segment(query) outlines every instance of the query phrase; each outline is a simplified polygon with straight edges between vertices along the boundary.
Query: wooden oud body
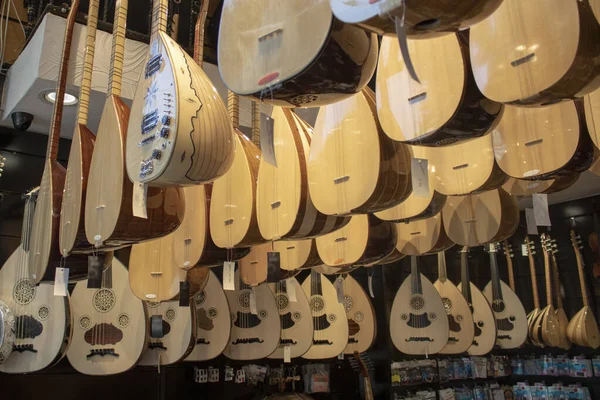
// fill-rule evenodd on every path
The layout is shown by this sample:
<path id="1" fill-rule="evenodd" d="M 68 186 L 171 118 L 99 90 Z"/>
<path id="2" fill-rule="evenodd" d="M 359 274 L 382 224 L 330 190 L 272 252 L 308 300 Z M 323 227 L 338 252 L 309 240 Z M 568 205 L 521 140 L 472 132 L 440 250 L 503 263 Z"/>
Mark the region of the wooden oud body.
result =
<path id="1" fill-rule="evenodd" d="M 459 354 L 467 351 L 472 345 L 475 333 L 473 315 L 470 308 L 461 291 L 448 278 L 444 281 L 438 280 L 433 285 L 441 297 L 445 307 L 448 321 L 449 331 L 448 344 L 439 352 L 442 354 Z"/>
<path id="2" fill-rule="evenodd" d="M 302 240 L 291 241 L 287 240 L 277 241 L 273 243 L 273 251 L 280 253 L 280 268 L 283 270 L 292 271 L 304 269 L 309 269 L 323 263 L 318 254 L 316 243 L 314 239 L 306 239 Z"/>
<path id="3" fill-rule="evenodd" d="M 6 373 L 28 373 L 38 371 L 52 366 L 63 357 L 69 344 L 72 326 L 69 296 L 54 296 L 54 285 L 49 283 L 42 283 L 37 286 L 28 278 L 27 271 L 28 252 L 24 251 L 20 245 L 11 255 L 0 270 L 0 300 L 10 308 L 16 319 L 16 335 L 13 350 L 9 357 L 0 364 L 0 371 Z"/>
<path id="4" fill-rule="evenodd" d="M 441 2 L 434 0 L 408 0 L 404 3 L 396 1 L 369 1 L 349 2 L 342 0 L 330 0 L 331 7 L 335 16 L 344 22 L 357 24 L 363 28 L 381 35 L 390 34 L 396 34 L 396 29 L 394 21 L 394 17 L 398 16 L 404 19 L 405 29 L 407 35 L 412 38 L 430 38 L 462 30 L 486 18 L 494 12 L 503 0 L 458 0 Z"/>
<path id="5" fill-rule="evenodd" d="M 152 316 L 159 316 L 162 318 L 163 332 L 164 337 L 158 338 L 149 337 L 147 346 L 138 365 L 145 365 L 152 366 L 173 364 L 180 361 L 188 355 L 192 350 L 195 344 L 196 323 L 195 318 L 195 307 L 193 299 L 188 307 L 180 307 L 178 301 L 161 302 L 161 303 L 150 302 L 146 303 L 147 310 L 149 318 Z M 150 320 L 146 323 L 151 324 Z"/>
<path id="6" fill-rule="evenodd" d="M 112 275 L 112 288 L 88 289 L 86 280 L 77 283 L 72 293 L 73 336 L 67 355 L 70 363 L 78 372 L 88 375 L 108 375 L 124 372 L 136 366 L 147 344 L 147 320 L 145 308 L 143 302 L 135 297 L 129 287 L 126 267 L 115 257 L 109 270 Z"/>
<path id="7" fill-rule="evenodd" d="M 53 281 L 55 270 L 60 264 L 62 257 L 59 248 L 59 237 L 60 215 L 66 171 L 57 161 L 46 160 L 36 204 L 30 236 L 29 261 L 29 278 L 36 284 L 42 281 Z M 70 268 L 70 279 L 82 279 L 87 272 L 87 257 L 72 256 L 66 262 L 65 267 Z"/>
<path id="8" fill-rule="evenodd" d="M 293 358 L 299 357 L 306 353 L 312 345 L 312 341 L 314 332 L 312 316 L 308 298 L 295 278 L 290 278 L 285 281 L 286 289 L 284 292 L 280 283 L 270 283 L 269 286 L 274 296 L 279 312 L 281 327 L 281 338 L 278 347 L 268 358 L 277 359 L 284 359 L 284 347 L 290 346 L 290 357 Z M 291 301 L 288 288 L 291 284 L 295 287 L 293 289 L 296 297 L 296 301 Z"/>
<path id="9" fill-rule="evenodd" d="M 600 55 L 600 26 L 594 17 L 589 1 L 566 0 L 536 1 L 504 0 L 498 9 L 487 19 L 472 28 L 470 32 L 471 45 L 470 49 L 472 66 L 476 82 L 485 96 L 495 101 L 519 105 L 546 105 L 562 99 L 572 99 L 590 92 L 599 86 L 597 59 Z M 553 21 L 561 21 L 558 26 Z"/>
<path id="10" fill-rule="evenodd" d="M 320 286 L 321 294 L 315 293 L 315 288 L 318 284 L 316 280 L 316 276 L 319 272 L 313 272 L 302 282 L 302 288 L 309 300 L 314 330 L 311 347 L 302 357 L 306 359 L 324 359 L 336 357 L 343 352 L 348 342 L 349 330 L 344 305 L 338 302 L 336 290 L 329 280 L 324 276 L 320 276 Z"/>
<path id="11" fill-rule="evenodd" d="M 408 46 L 412 61 L 418 73 L 420 84 L 412 79 L 401 54 L 397 38 L 389 36 L 382 39 L 376 88 L 379 120 L 385 133 L 394 140 L 421 145 L 437 146 L 450 144 L 454 142 L 484 135 L 494 126 L 503 109 L 502 105 L 485 98 L 475 83 L 470 66 L 468 31 L 450 34 L 427 40 L 408 40 Z"/>
<path id="12" fill-rule="evenodd" d="M 393 344 L 401 352 L 407 354 L 435 354 L 439 352 L 447 345 L 449 334 L 448 320 L 442 299 L 431 282 L 421 273 L 422 294 L 412 294 L 411 286 L 411 275 L 406 279 L 397 292 L 392 305 L 390 319 L 390 332 Z"/>
<path id="13" fill-rule="evenodd" d="M 344 215 L 379 211 L 399 204 L 409 196 L 412 189 L 410 171 L 410 151 L 407 146 L 391 140 L 383 131 L 377 121 L 375 101 L 371 89 L 366 90 L 340 102 L 321 108 L 317 117 L 308 163 L 309 188 L 315 207 L 324 214 L 333 215 Z"/>
<path id="14" fill-rule="evenodd" d="M 584 306 L 570 321 L 567 327 L 566 334 L 570 341 L 580 346 L 589 347 L 596 350 L 600 345 L 600 332 L 598 328 L 598 324 L 592 310 L 589 306 Z"/>
<path id="15" fill-rule="evenodd" d="M 91 246 L 87 239 L 85 232 L 85 219 L 84 212 L 88 178 L 96 136 L 84 124 L 77 124 L 72 140 L 65 179 L 60 220 L 59 241 L 59 248 L 63 256 L 68 256 L 72 251 L 89 250 Z"/>
<path id="16" fill-rule="evenodd" d="M 471 294 L 471 303 L 474 325 L 474 337 L 472 345 L 468 350 L 469 355 L 484 355 L 489 353 L 493 348 L 496 343 L 497 338 L 496 321 L 494 314 L 488 301 L 484 295 L 473 283 L 469 282 Z M 458 289 L 462 291 L 462 283 L 459 282 Z"/>
<path id="17" fill-rule="evenodd" d="M 435 253 L 446 250 L 455 244 L 448 238 L 445 230 L 441 214 L 436 215 L 427 219 L 395 224 L 398 236 L 397 238 L 396 249 L 400 254 L 412 255 L 416 256 L 431 253 Z"/>
<path id="18" fill-rule="evenodd" d="M 497 335 L 496 340 L 496 344 L 502 348 L 511 349 L 519 347 L 524 343 L 527 337 L 527 315 L 523 306 L 520 300 L 514 291 L 504 282 L 500 281 L 502 296 L 502 301 L 495 299 L 492 293 L 492 282 L 488 283 L 484 289 L 483 293 L 491 305 L 496 321 Z"/>
<path id="19" fill-rule="evenodd" d="M 226 291 L 227 298 L 231 315 L 232 326 L 229 340 L 223 354 L 227 357 L 234 360 L 252 360 L 265 358 L 276 350 L 280 339 L 280 322 L 278 309 L 273 295 L 267 284 L 262 284 L 252 288 L 241 283 L 238 270 L 235 274 L 235 291 Z M 257 314 L 252 314 L 250 308 L 251 296 L 255 296 Z"/>
<path id="20" fill-rule="evenodd" d="M 175 230 L 181 223 L 184 214 L 185 198 L 180 188 L 159 188 L 149 187 L 147 191 L 147 219 L 135 217 L 132 210 L 133 194 L 133 184 L 125 174 L 125 143 L 128 123 L 130 114 L 129 109 L 118 96 L 110 95 L 105 104 L 101 118 L 91 163 L 86 195 L 85 214 L 85 227 L 87 239 L 91 244 L 108 249 L 121 247 L 142 241 L 161 237 Z"/>
<path id="21" fill-rule="evenodd" d="M 528 108 L 513 106 L 506 106 L 504 114 L 492 133 L 495 157 L 500 168 L 508 175 L 514 178 L 530 180 L 557 178 L 583 172 L 589 168 L 597 157 L 594 153 L 594 146 L 587 130 L 584 118 L 584 106 L 582 100 L 575 100 L 537 108 Z"/>
<path id="22" fill-rule="evenodd" d="M 540 180 L 530 180 L 509 178 L 502 187 L 505 191 L 514 196 L 530 196 L 534 193 L 546 193 L 546 194 L 558 192 L 566 189 L 573 185 L 579 178 L 581 174 L 575 173 L 555 178 L 554 179 Z"/>
<path id="23" fill-rule="evenodd" d="M 291 0 L 284 3 L 274 0 L 247 1 L 243 0 L 225 0 L 220 24 L 218 54 L 220 74 L 227 87 L 239 95 L 256 97 L 277 106 L 288 107 L 317 107 L 344 99 L 362 90 L 367 84 L 374 73 L 377 61 L 378 41 L 376 36 L 355 26 L 344 24 L 334 18 L 326 1 L 314 0 Z"/>
<path id="24" fill-rule="evenodd" d="M 349 327 L 349 332 L 348 343 L 344 350 L 344 354 L 362 353 L 368 350 L 373 344 L 376 338 L 377 332 L 377 324 L 375 312 L 372 304 L 367 294 L 363 288 L 350 274 L 343 278 L 344 298 L 344 306 Z"/>
<path id="25" fill-rule="evenodd" d="M 192 351 L 185 359 L 185 361 L 203 361 L 210 360 L 220 355 L 224 350 L 229 340 L 231 328 L 231 316 L 227 299 L 220 281 L 216 275 L 211 271 L 208 281 L 204 289 L 194 296 L 194 306 L 196 329 L 196 336 L 195 345 Z"/>
<path id="26" fill-rule="evenodd" d="M 233 130 L 225 105 L 201 67 L 174 41 L 165 32 L 159 32 L 152 38 L 145 65 L 147 70 L 160 57 L 160 68 L 153 73 L 141 76 L 137 87 L 132 106 L 131 120 L 127 132 L 127 174 L 132 181 L 151 183 L 155 186 L 192 185 L 208 183 L 223 175 L 230 167 L 233 161 L 235 142 Z"/>

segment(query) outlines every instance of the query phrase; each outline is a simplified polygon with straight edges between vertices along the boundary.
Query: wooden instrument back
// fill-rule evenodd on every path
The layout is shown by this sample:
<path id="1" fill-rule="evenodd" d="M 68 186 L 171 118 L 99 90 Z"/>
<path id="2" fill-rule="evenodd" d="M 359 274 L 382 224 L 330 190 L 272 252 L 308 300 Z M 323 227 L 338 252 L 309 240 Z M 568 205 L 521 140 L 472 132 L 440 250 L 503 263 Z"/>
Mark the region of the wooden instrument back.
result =
<path id="1" fill-rule="evenodd" d="M 268 269 L 267 268 L 268 257 L 267 253 L 273 250 L 273 244 L 271 242 L 251 247 L 250 252 L 238 261 L 238 270 L 240 278 L 245 285 L 252 286 L 256 286 L 266 281 Z"/>
<path id="2" fill-rule="evenodd" d="M 308 269 L 323 263 L 318 254 L 316 243 L 314 239 L 305 239 L 303 240 L 291 241 L 287 240 L 283 241 L 277 241 L 273 243 L 273 251 L 280 253 L 280 266 L 282 270 L 291 271 L 301 269 Z"/>
<path id="3" fill-rule="evenodd" d="M 462 196 L 449 196 L 442 211 L 444 226 L 450 240 L 458 244 L 466 246 L 475 246 L 503 240 L 511 236 L 518 227 L 519 219 L 519 209 L 515 198 L 502 189 L 498 189 L 477 194 Z"/>
<path id="4" fill-rule="evenodd" d="M 563 99 L 569 99 L 586 94 L 598 87 L 596 60 L 600 54 L 600 44 L 597 39 L 600 35 L 600 27 L 595 19 L 589 1 L 568 0 L 536 1 L 505 0 L 490 17 L 471 28 L 471 61 L 476 82 L 485 96 L 499 102 L 523 105 L 545 105 Z M 553 23 L 560 20 L 560 26 Z"/>
<path id="5" fill-rule="evenodd" d="M 566 189 L 573 185 L 579 179 L 580 175 L 579 173 L 575 173 L 567 175 L 560 176 L 555 179 L 537 180 L 532 181 L 523 179 L 509 178 L 502 187 L 505 191 L 514 196 L 530 196 L 534 193 L 555 193 Z"/>
<path id="6" fill-rule="evenodd" d="M 589 134 L 596 148 L 600 148 L 600 125 L 600 102 L 600 89 L 597 89 L 584 97 L 584 105 L 586 122 Z M 598 7 L 600 10 L 600 2 L 598 2 L 599 6 Z"/>
<path id="7" fill-rule="evenodd" d="M 377 122 L 376 109 L 372 91 L 366 88 L 363 92 L 344 100 L 320 109 L 315 126 L 315 131 L 308 162 L 309 188 L 315 207 L 321 212 L 331 215 L 344 215 L 377 211 L 395 206 L 408 197 L 411 191 L 410 170 L 410 152 L 406 146 L 387 137 Z"/>
<path id="8" fill-rule="evenodd" d="M 293 0 L 282 2 L 271 0 L 250 1 L 238 0 L 225 0 L 220 24 L 218 54 L 221 77 L 230 90 L 243 96 L 253 96 L 278 106 L 289 107 L 316 107 L 342 100 L 363 89 L 375 71 L 378 46 L 377 36 L 365 32 L 357 27 L 341 23 L 333 17 L 328 2 L 317 0 Z"/>
<path id="9" fill-rule="evenodd" d="M 431 253 L 435 253 L 445 250 L 454 245 L 454 244 L 448 237 L 445 230 L 441 214 L 436 215 L 427 219 L 395 224 L 398 234 L 396 248 L 401 254 L 412 255 L 421 255 Z"/>
<path id="10" fill-rule="evenodd" d="M 412 62 L 418 73 L 420 83 L 412 79 L 401 54 L 397 38 L 388 35 L 382 39 L 377 76 L 376 88 L 379 120 L 384 131 L 392 139 L 413 144 L 440 146 L 486 134 L 502 112 L 502 105 L 486 99 L 476 85 L 471 71 L 468 48 L 468 31 L 457 33 L 426 40 L 408 40 L 408 47 Z"/>
<path id="11" fill-rule="evenodd" d="M 506 107 L 504 114 L 492 134 L 495 157 L 500 168 L 509 176 L 522 179 L 539 179 L 552 178 L 585 171 L 589 168 L 594 159 L 593 145 L 585 125 L 583 111 L 583 105 L 580 100 L 576 100 L 552 105 L 540 108 L 527 108 L 511 106 Z"/>
<path id="12" fill-rule="evenodd" d="M 315 239 L 318 252 L 320 259 L 327 265 L 339 268 L 355 264 L 361 265 L 374 263 L 388 255 L 393 251 L 397 238 L 396 230 L 392 223 L 382 221 L 370 214 L 353 216 L 347 225 L 333 232 Z"/>

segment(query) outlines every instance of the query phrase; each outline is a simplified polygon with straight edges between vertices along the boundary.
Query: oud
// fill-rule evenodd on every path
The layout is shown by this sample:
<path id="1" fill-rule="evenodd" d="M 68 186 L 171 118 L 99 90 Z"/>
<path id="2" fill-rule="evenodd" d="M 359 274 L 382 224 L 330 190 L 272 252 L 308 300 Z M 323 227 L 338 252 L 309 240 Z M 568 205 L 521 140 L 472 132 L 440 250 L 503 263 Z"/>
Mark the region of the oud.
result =
<path id="1" fill-rule="evenodd" d="M 289 271 L 294 271 L 304 269 L 308 269 L 323 264 L 323 263 L 318 254 L 315 239 L 304 239 L 302 240 L 291 241 L 287 240 L 277 241 L 273 243 L 273 252 L 280 252 L 280 266 L 282 270 Z"/>
<path id="2" fill-rule="evenodd" d="M 563 176 L 559 176 L 554 179 L 538 180 L 527 180 L 523 179 L 509 178 L 502 187 L 505 191 L 514 196 L 530 196 L 534 193 L 546 193 L 546 194 L 558 192 L 567 189 L 577 182 L 580 176 L 580 173 L 573 173 Z"/>
<path id="3" fill-rule="evenodd" d="M 231 167 L 235 145 L 232 127 L 225 106 L 213 85 L 200 66 L 172 39 L 166 33 L 168 4 L 167 0 L 153 0 L 152 33 L 144 71 L 139 80 L 132 106 L 131 121 L 127 130 L 126 161 L 129 179 L 158 186 L 183 185 L 187 186 L 208 183 L 223 175 Z"/>
<path id="4" fill-rule="evenodd" d="M 48 140 L 45 162 L 31 229 L 31 239 L 29 250 L 28 275 L 34 284 L 54 280 L 55 268 L 60 267 L 61 257 L 59 246 L 59 234 L 60 214 L 66 171 L 57 160 L 65 90 L 66 84 L 75 17 L 80 1 L 75 0 L 71 5 L 67 20 L 56 89 L 56 100 L 54 104 Z M 87 266 L 86 258 L 71 257 L 66 265 L 70 270 L 71 279 L 84 276 Z"/>
<path id="5" fill-rule="evenodd" d="M 390 324 L 390 333 L 395 347 L 403 353 L 425 355 L 438 353 L 448 344 L 449 328 L 448 320 L 442 299 L 431 282 L 420 272 L 416 255 L 411 257 L 411 273 L 398 289 L 391 309 Z"/>
<path id="6" fill-rule="evenodd" d="M 115 22 L 113 26 L 113 48 L 111 61 L 109 86 L 99 125 L 92 157 L 86 193 L 85 214 L 85 228 L 87 239 L 95 248 L 112 249 L 163 236 L 175 230 L 180 224 L 183 217 L 185 198 L 180 189 L 172 188 L 165 189 L 148 187 L 146 204 L 137 204 L 147 215 L 147 219 L 136 217 L 133 210 L 133 185 L 127 176 L 125 170 L 125 143 L 130 115 L 129 109 L 120 97 L 122 80 L 128 0 L 120 0 L 115 5 Z"/>
<path id="7" fill-rule="evenodd" d="M 377 324 L 375 312 L 372 303 L 364 289 L 351 275 L 346 274 L 337 279 L 343 279 L 344 306 L 349 329 L 348 343 L 344 350 L 344 354 L 353 354 L 366 352 L 373 344 L 377 335 Z"/>

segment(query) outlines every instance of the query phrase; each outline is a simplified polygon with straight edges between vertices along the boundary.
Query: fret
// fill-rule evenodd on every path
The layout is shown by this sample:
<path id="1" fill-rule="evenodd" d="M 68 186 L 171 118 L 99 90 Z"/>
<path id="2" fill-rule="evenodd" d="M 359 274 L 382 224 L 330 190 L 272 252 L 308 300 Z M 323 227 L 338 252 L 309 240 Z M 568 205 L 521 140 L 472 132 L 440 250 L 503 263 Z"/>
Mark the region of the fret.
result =
<path id="1" fill-rule="evenodd" d="M 153 0 L 152 25 L 151 38 L 158 34 L 158 32 L 166 32 L 167 28 L 168 4 L 167 0 Z"/>
<path id="2" fill-rule="evenodd" d="M 113 33 L 112 54 L 110 66 L 110 80 L 107 95 L 121 96 L 121 91 L 125 43 L 125 39 L 127 18 L 128 0 L 117 0 L 115 7 L 115 14 L 113 28 Z"/>
<path id="3" fill-rule="evenodd" d="M 235 129 L 239 129 L 239 96 L 232 91 L 228 91 L 228 100 L 227 105 L 229 114 L 232 122 L 232 124 Z"/>
<path id="4" fill-rule="evenodd" d="M 260 103 L 256 102 L 257 101 L 252 101 L 252 141 L 260 150 L 260 133 L 261 129 L 260 122 Z"/>
<path id="5" fill-rule="evenodd" d="M 76 13 L 79 6 L 79 0 L 73 0 L 71 4 L 71 8 L 68 15 L 62 52 L 61 62 L 59 66 L 59 71 L 57 80 L 56 99 L 54 106 L 53 111 L 46 155 L 46 160 L 56 161 L 57 157 L 63 108 L 64 104 L 64 99 L 70 54 L 73 31 Z"/>
<path id="6" fill-rule="evenodd" d="M 194 53 L 194 59 L 201 68 L 203 65 L 204 39 L 205 37 L 205 24 L 207 17 L 209 4 L 209 0 L 203 0 L 195 28 Z"/>
<path id="7" fill-rule="evenodd" d="M 86 44 L 84 58 L 82 78 L 77 116 L 77 123 L 83 125 L 87 125 L 89 106 L 89 102 L 91 87 L 95 49 L 96 34 L 99 8 L 99 0 L 90 0 L 87 21 Z"/>

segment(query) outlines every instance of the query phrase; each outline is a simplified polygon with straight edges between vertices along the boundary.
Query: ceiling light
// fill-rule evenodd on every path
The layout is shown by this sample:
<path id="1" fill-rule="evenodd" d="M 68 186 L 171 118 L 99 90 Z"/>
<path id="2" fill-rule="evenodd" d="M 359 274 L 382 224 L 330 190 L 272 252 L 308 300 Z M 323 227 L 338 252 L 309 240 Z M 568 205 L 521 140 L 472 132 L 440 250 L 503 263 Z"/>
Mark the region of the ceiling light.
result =
<path id="1" fill-rule="evenodd" d="M 75 96 L 65 92 L 64 99 L 64 105 L 66 106 L 70 106 L 74 105 L 78 103 L 78 98 Z M 54 104 L 56 99 L 56 94 L 55 90 L 44 94 L 44 99 L 49 102 L 49 103 Z"/>

